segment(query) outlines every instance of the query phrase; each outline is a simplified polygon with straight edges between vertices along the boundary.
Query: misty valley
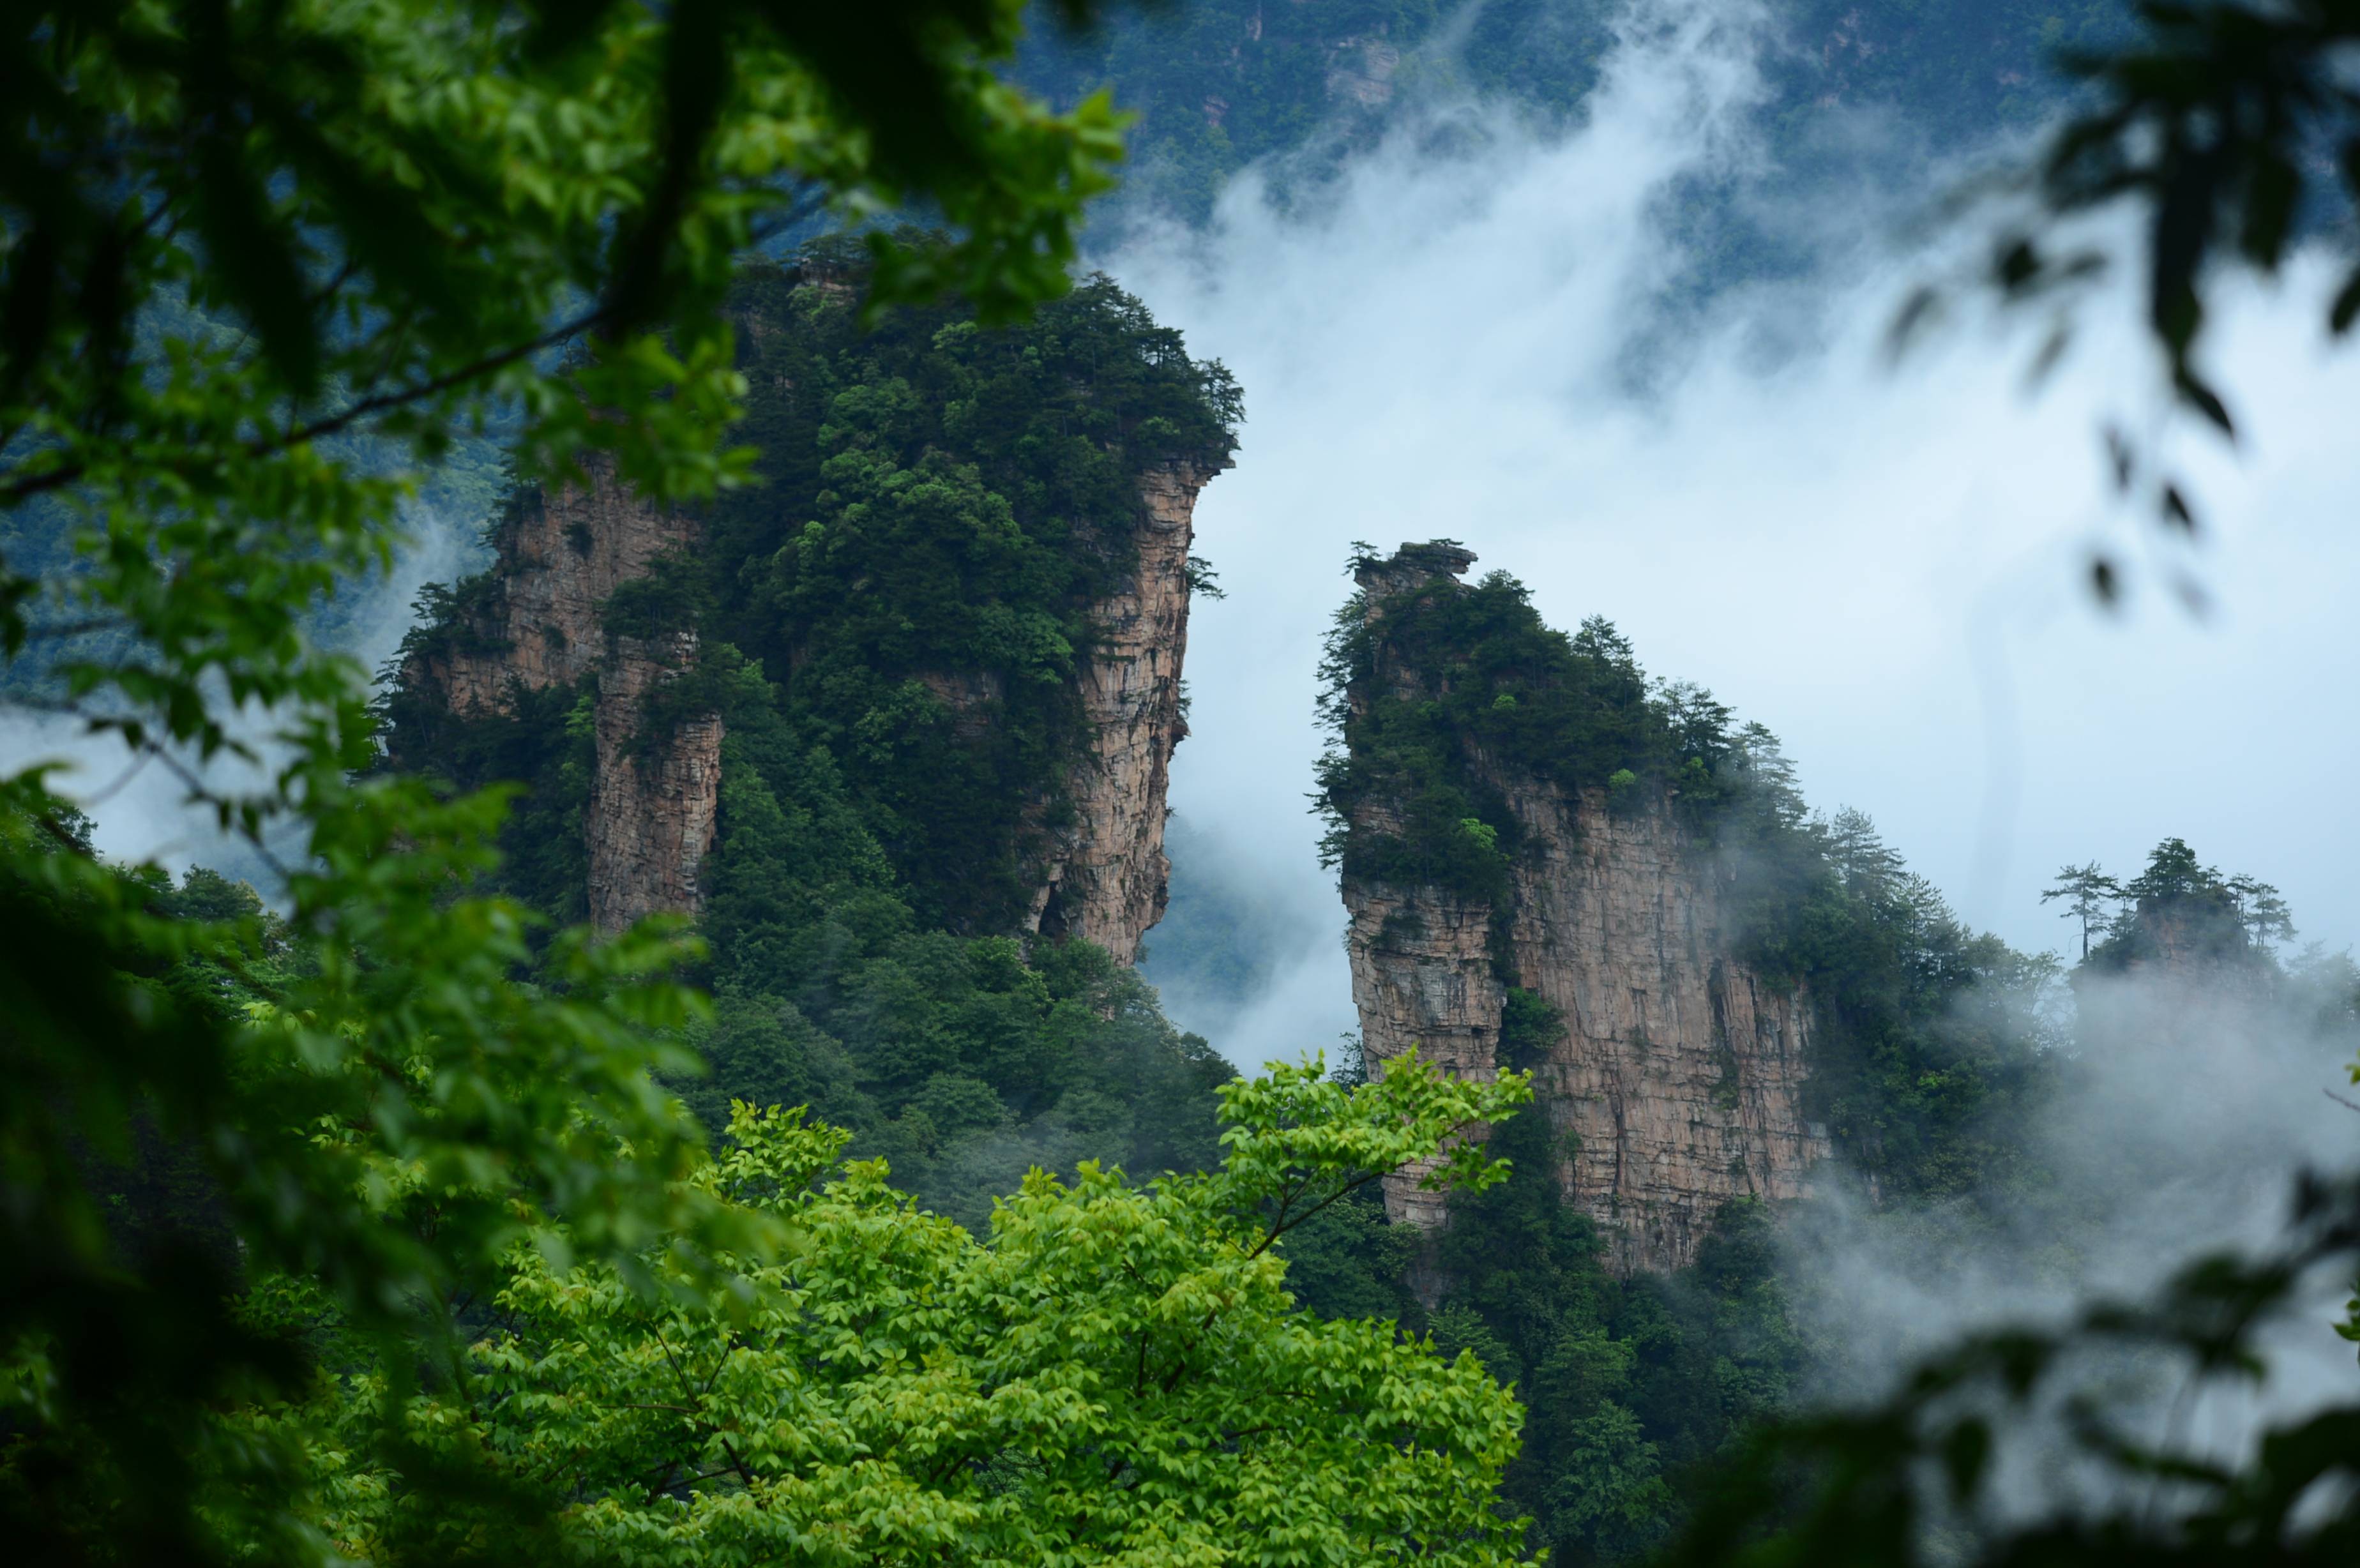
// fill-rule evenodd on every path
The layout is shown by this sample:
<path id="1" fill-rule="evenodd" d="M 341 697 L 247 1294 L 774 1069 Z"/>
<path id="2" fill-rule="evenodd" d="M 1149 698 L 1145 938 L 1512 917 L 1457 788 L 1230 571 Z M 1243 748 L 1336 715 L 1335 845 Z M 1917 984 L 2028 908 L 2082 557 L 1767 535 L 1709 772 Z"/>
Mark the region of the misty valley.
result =
<path id="1" fill-rule="evenodd" d="M 2256 576 L 2245 512 L 2348 513 L 2348 442 L 2256 394 L 2292 430 L 2251 491 L 2219 466 L 2259 328 L 2231 268 L 2322 292 L 2333 334 L 2360 314 L 2332 63 L 2360 27 L 2335 7 L 1313 1 L 1047 7 L 900 0 L 826 20 L 766 5 L 231 5 L 33 16 L 0 184 L 0 1528 L 21 1563 L 836 1564 L 2331 1564 L 2360 1560 L 2360 1015 L 2350 834 L 2305 803 L 2351 726 L 2319 711 L 2263 757 L 2170 662 L 2136 595 L 2281 665 L 2346 642 L 2343 545 L 2317 544 L 2301 584 Z M 1924 432 L 1819 448 L 1831 358 L 1865 311 L 1883 353 L 1943 310 L 2054 311 L 2055 346 L 2136 286 L 2136 326 L 2085 329 L 2180 420 L 2097 419 L 2102 526 L 1997 517 L 2037 462 L 1983 449 L 1947 371 Z M 2043 147 L 1971 271 L 1891 310 L 1836 279 L 1912 186 L 1993 184 Z M 1928 529 L 1952 468 L 1987 553 L 1821 533 L 1777 487 L 1852 465 L 1883 540 Z M 2130 651 L 2009 685 L 2018 600 Z M 2118 757 L 2060 800 L 2024 761 L 2054 700 Z M 2202 547 L 2279 624 L 2213 620 Z M 1695 532 L 1699 498 L 1754 491 L 1747 537 Z M 1891 278 L 1936 278 L 1949 253 L 1913 229 Z M 1545 268 L 1475 255 L 1522 222 Z M 1683 490 L 1728 441 L 1738 490 Z M 2216 847 L 2218 799 L 2264 828 Z M 1947 696 L 1946 638 L 1983 707 Z"/>

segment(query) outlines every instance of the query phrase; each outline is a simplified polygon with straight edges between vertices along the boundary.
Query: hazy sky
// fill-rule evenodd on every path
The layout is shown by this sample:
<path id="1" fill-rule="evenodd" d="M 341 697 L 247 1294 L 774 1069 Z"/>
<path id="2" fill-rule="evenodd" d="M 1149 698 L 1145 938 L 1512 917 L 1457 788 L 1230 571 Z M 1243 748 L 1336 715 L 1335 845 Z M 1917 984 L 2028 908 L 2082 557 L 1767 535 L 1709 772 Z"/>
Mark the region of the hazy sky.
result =
<path id="1" fill-rule="evenodd" d="M 1278 217 L 1249 181 L 1231 191 L 1209 235 L 1158 234 L 1112 260 L 1111 270 L 1243 383 L 1249 413 L 1237 467 L 1205 492 L 1197 523 L 1229 597 L 1196 608 L 1188 656 L 1194 733 L 1175 761 L 1173 804 L 1225 848 L 1220 873 L 1298 912 L 1303 958 L 1262 1013 L 1219 1042 L 1244 1062 L 1351 1028 L 1338 906 L 1306 811 L 1317 638 L 1342 595 L 1349 544 L 1455 537 L 1526 582 L 1553 625 L 1601 612 L 1621 625 L 1652 672 L 1696 681 L 1782 736 L 1815 806 L 1863 808 L 1968 919 L 2027 947 L 2064 946 L 2069 931 L 2037 897 L 2055 866 L 2094 858 L 2125 874 L 2166 834 L 2285 890 L 2305 935 L 2340 948 L 2360 938 L 2360 854 L 2344 812 L 2360 738 L 2350 718 L 2360 663 L 2354 626 L 2360 355 L 2327 352 L 2318 276 L 2226 300 L 2219 361 L 2249 437 L 2236 454 L 2159 412 L 2153 364 L 2122 302 L 2089 314 L 2081 348 L 2037 399 L 2023 387 L 2032 334 L 1966 325 L 1892 372 L 1879 349 L 1898 299 L 1939 264 L 1894 237 L 1947 175 L 1931 169 L 1905 191 L 1851 191 L 1776 217 L 1814 240 L 1824 260 L 1812 281 L 1676 308 L 1662 298 L 1674 262 L 1662 227 L 1674 180 L 1760 157 L 1748 127 L 1754 39 L 1726 28 L 1678 28 L 1622 51 L 1585 129 L 1548 144 L 1492 122 L 1487 151 L 1441 159 L 1397 144 L 1364 159 L 1316 213 Z M 2095 430 L 2103 414 L 2164 441 L 2198 478 L 2209 531 L 2200 549 L 2175 551 L 2106 492 Z M 2127 609 L 2102 614 L 2083 588 L 2090 550 L 2103 539 L 2136 564 Z M 2167 586 L 2184 569 L 2212 600 L 2200 619 Z"/>

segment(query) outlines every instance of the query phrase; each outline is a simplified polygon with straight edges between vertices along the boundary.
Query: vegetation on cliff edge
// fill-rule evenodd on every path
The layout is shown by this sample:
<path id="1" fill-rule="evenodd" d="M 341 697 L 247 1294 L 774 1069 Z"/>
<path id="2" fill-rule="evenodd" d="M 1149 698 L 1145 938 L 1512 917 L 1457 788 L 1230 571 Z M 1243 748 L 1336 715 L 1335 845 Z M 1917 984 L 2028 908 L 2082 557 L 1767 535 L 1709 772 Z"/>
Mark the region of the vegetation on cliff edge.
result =
<path id="1" fill-rule="evenodd" d="M 1626 637 L 1596 615 L 1570 636 L 1545 626 L 1521 583 L 1499 572 L 1468 586 L 1440 573 L 1391 593 L 1357 593 L 1339 613 L 1327 648 L 1321 713 L 1333 739 L 1318 768 L 1328 858 L 1346 877 L 1490 905 L 1502 929 L 1513 894 L 1510 870 L 1535 831 L 1509 806 L 1509 789 L 1534 786 L 1601 800 L 1610 814 L 1657 813 L 1733 913 L 1736 951 L 1773 983 L 1808 985 L 1819 1023 L 1809 1101 L 1852 1162 L 1896 1195 L 1966 1196 L 2038 1179 L 2016 1157 L 2005 1132 L 2038 1089 L 2046 1043 L 2034 1007 L 2056 966 L 1962 926 L 1928 882 L 1909 873 L 1860 812 L 1811 815 L 1774 736 L 1692 684 L 1649 680 Z M 1501 984 L 1518 984 L 1504 942 L 1492 943 Z"/>
<path id="2" fill-rule="evenodd" d="M 700 543 L 616 593 L 601 611 L 609 637 L 695 633 L 695 663 L 657 688 L 639 724 L 649 745 L 690 714 L 718 712 L 726 724 L 717 842 L 699 872 L 716 1013 L 695 1040 L 713 1073 L 683 1089 L 710 1127 L 726 1126 L 730 1099 L 801 1105 L 856 1132 L 859 1151 L 889 1155 L 905 1184 L 971 1225 L 1037 1161 L 1060 1170 L 1094 1157 L 1142 1173 L 1208 1168 L 1217 1156 L 1212 1091 L 1231 1071 L 1207 1045 L 1164 1022 L 1150 987 L 1090 947 L 1032 942 L 1023 929 L 1048 833 L 1066 825 L 1063 779 L 1089 746 L 1076 681 L 1095 634 L 1092 610 L 1132 563 L 1143 472 L 1171 463 L 1203 477 L 1228 462 L 1240 413 L 1235 385 L 1105 278 L 1086 279 L 1021 327 L 985 327 L 960 303 L 901 309 L 864 329 L 856 309 L 857 259 L 839 245 L 744 273 L 732 298 L 747 408 L 731 433 L 750 453 L 749 482 L 702 508 Z M 510 715 L 452 715 L 430 684 L 403 684 L 386 702 L 395 746 L 456 785 L 525 784 L 507 835 L 502 884 L 532 905 L 577 919 L 584 909 L 595 675 L 576 690 L 517 692 Z M 487 577 L 430 596 L 405 648 L 412 678 L 438 648 L 475 637 Z"/>

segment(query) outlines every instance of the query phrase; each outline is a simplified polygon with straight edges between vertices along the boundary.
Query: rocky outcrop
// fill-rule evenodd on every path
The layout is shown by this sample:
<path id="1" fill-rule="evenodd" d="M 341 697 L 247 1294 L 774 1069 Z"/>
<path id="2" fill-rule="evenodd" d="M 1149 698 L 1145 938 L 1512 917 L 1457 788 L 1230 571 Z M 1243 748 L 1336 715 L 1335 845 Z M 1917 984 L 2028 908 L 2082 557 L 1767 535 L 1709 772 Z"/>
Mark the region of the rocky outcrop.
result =
<path id="1" fill-rule="evenodd" d="M 553 495 L 540 486 L 527 490 L 493 535 L 497 558 L 488 602 L 474 608 L 464 637 L 429 654 L 405 678 L 429 682 L 457 713 L 510 712 L 510 682 L 533 690 L 573 683 L 598 667 L 606 649 L 597 609 L 617 586 L 646 575 L 658 557 L 694 542 L 694 522 L 672 510 L 650 506 L 619 483 L 611 458 L 595 452 L 582 458 L 585 483 L 560 483 Z"/>
<path id="2" fill-rule="evenodd" d="M 1169 864 L 1164 846 L 1169 763 L 1186 729 L 1181 686 L 1192 588 L 1189 567 L 1195 500 L 1211 474 L 1193 464 L 1175 462 L 1150 468 L 1141 478 L 1142 506 L 1130 542 L 1131 562 L 1112 593 L 1097 603 L 1091 615 L 1097 636 L 1079 669 L 1080 697 L 1090 745 L 1066 779 L 1068 821 L 1048 835 L 1050 848 L 1030 918 L 1035 931 L 1081 938 L 1107 948 L 1121 964 L 1134 961 L 1143 933 L 1161 919 L 1166 906 Z"/>
<path id="3" fill-rule="evenodd" d="M 663 733 L 649 733 L 649 697 L 695 662 L 696 645 L 694 635 L 682 633 L 658 650 L 632 639 L 617 639 L 613 656 L 600 674 L 595 733 L 595 772 L 585 823 L 588 855 L 588 901 L 592 920 L 602 930 L 618 930 L 652 912 L 693 912 L 702 906 L 697 870 L 716 835 L 724 724 L 717 714 L 690 714 Z"/>
<path id="4" fill-rule="evenodd" d="M 1434 888 L 1407 888 L 1347 880 L 1343 895 L 1350 920 L 1346 942 L 1365 1056 L 1377 1069 L 1411 1048 L 1458 1077 L 1486 1081 L 1495 1077 L 1506 987 L 1496 977 L 1490 952 L 1491 904 L 1468 902 Z M 1383 1189 L 1389 1218 L 1429 1228 L 1447 1221 L 1447 1197 L 1422 1185 L 1439 1158 L 1414 1163 L 1384 1177 Z M 1489 1127 L 1473 1127 L 1464 1135 L 1481 1140 Z"/>
<path id="5" fill-rule="evenodd" d="M 1809 1170 L 1830 1152 L 1825 1129 L 1806 1121 L 1802 1096 L 1813 1026 L 1807 995 L 1769 985 L 1738 959 L 1724 873 L 1663 800 L 1610 809 L 1605 790 L 1568 791 L 1470 748 L 1469 768 L 1512 811 L 1521 834 L 1503 898 L 1477 900 L 1438 887 L 1393 886 L 1348 875 L 1343 885 L 1354 995 L 1368 1058 L 1377 1065 L 1412 1047 L 1465 1076 L 1495 1073 L 1511 982 L 1549 1005 L 1557 1031 L 1535 1060 L 1536 1105 L 1558 1136 L 1555 1175 L 1568 1196 L 1598 1221 L 1618 1269 L 1677 1268 L 1692 1260 L 1716 1210 L 1732 1198 L 1789 1199 L 1802 1194 Z M 1360 572 L 1368 604 L 1381 620 L 1385 598 L 1410 592 L 1454 593 L 1473 555 L 1452 545 L 1412 547 Z M 1387 1206 L 1393 1218 L 1433 1226 L 1447 1221 L 1446 1200 L 1419 1187 L 1420 1170 L 1387 1178 Z M 1396 693 L 1415 695 L 1436 673 L 1385 663 L 1382 679 Z M 1398 832 L 1382 800 L 1361 807 L 1353 832 Z"/>
<path id="6" fill-rule="evenodd" d="M 497 556 L 486 596 L 444 639 L 418 652 L 402 674 L 405 685 L 437 692 L 443 705 L 461 716 L 509 713 L 518 691 L 573 685 L 595 671 L 595 769 L 585 822 L 590 914 L 599 928 L 615 931 L 652 911 L 694 912 L 700 906 L 695 871 L 714 842 L 717 816 L 722 724 L 716 715 L 694 715 L 658 733 L 648 732 L 649 696 L 695 663 L 695 636 L 678 632 L 656 648 L 631 638 L 608 638 L 599 609 L 618 587 L 646 576 L 663 555 L 694 544 L 694 520 L 642 500 L 621 483 L 609 458 L 595 453 L 583 459 L 584 482 L 529 490 L 494 535 Z"/>
<path id="7" fill-rule="evenodd" d="M 1364 109 L 1380 109 L 1391 103 L 1394 93 L 1394 78 L 1402 60 L 1401 50 L 1381 36 L 1367 38 L 1347 38 L 1329 46 L 1325 88 L 1330 101 L 1349 103 Z"/>
<path id="8" fill-rule="evenodd" d="M 486 593 L 449 636 L 417 652 L 403 678 L 462 715 L 512 713 L 517 693 L 596 677 L 595 766 L 586 821 L 590 914 L 603 929 L 617 929 L 649 912 L 698 909 L 697 866 L 716 837 L 722 723 L 713 714 L 666 721 L 661 734 L 649 733 L 650 695 L 695 664 L 694 634 L 679 632 L 655 645 L 606 635 L 599 609 L 619 586 L 647 575 L 665 554 L 695 543 L 694 520 L 642 502 L 619 483 L 609 462 L 590 459 L 586 483 L 529 493 L 495 536 L 497 559 Z M 1190 606 L 1194 502 L 1210 473 L 1185 462 L 1152 466 L 1141 478 L 1141 510 L 1106 541 L 1128 562 L 1112 591 L 1091 608 L 1094 637 L 1077 668 L 1078 697 L 1089 742 L 1070 770 L 1061 800 L 1041 801 L 1034 815 L 1041 848 L 1029 923 L 1043 935 L 1088 939 L 1128 964 L 1165 908 L 1169 867 L 1163 841 L 1170 758 L 1186 730 L 1180 689 Z M 993 671 L 941 671 L 920 676 L 969 738 L 993 722 L 1003 691 Z"/>

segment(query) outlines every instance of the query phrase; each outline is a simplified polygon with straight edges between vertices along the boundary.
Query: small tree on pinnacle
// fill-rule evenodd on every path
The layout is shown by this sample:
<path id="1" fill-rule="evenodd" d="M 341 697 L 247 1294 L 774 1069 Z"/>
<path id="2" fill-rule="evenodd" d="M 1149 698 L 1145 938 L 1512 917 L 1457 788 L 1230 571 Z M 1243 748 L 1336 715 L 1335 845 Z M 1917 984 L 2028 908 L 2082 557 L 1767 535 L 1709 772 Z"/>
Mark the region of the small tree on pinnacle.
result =
<path id="1" fill-rule="evenodd" d="M 2096 862 L 2081 866 L 2068 866 L 2059 870 L 2057 885 L 2042 893 L 2040 901 L 2067 900 L 2060 918 L 2078 918 L 2081 923 L 2083 961 L 2088 960 L 2093 934 L 2102 934 L 2113 924 L 2109 906 L 2119 901 L 2124 896 L 2120 883 L 2103 873 Z"/>

